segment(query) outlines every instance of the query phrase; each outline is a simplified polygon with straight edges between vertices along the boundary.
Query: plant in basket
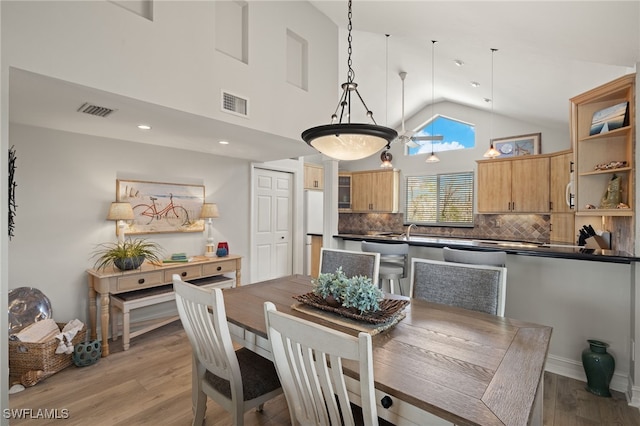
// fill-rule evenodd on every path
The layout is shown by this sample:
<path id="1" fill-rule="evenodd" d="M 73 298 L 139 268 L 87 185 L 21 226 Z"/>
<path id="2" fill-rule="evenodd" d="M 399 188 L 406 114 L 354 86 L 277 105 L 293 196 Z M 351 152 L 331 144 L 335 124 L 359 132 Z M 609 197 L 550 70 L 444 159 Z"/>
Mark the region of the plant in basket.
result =
<path id="1" fill-rule="evenodd" d="M 352 308 L 358 310 L 361 314 L 367 312 L 374 312 L 380 310 L 379 302 L 383 299 L 383 292 L 373 283 L 369 277 L 361 276 L 347 277 L 340 266 L 335 273 L 323 273 L 319 274 L 318 278 L 312 280 L 313 288 L 313 293 L 322 298 L 326 301 L 328 305 L 336 307 L 341 306 L 345 308 Z"/>

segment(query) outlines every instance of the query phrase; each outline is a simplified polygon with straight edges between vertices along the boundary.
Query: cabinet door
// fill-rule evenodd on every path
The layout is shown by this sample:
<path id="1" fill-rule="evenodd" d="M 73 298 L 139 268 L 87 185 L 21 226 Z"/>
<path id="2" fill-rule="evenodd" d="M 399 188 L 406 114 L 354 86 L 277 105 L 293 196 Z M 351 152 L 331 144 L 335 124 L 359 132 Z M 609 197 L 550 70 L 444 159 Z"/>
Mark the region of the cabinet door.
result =
<path id="1" fill-rule="evenodd" d="M 577 240 L 577 236 L 575 232 L 575 220 L 574 213 L 552 213 L 550 216 L 551 223 L 550 238 L 551 243 L 558 243 L 575 244 Z"/>
<path id="2" fill-rule="evenodd" d="M 351 174 L 345 173 L 340 173 L 338 176 L 338 209 L 343 212 L 352 210 L 352 191 Z"/>
<path id="3" fill-rule="evenodd" d="M 371 173 L 354 173 L 352 176 L 352 211 L 357 212 L 370 212 L 371 200 L 370 196 L 371 190 Z"/>
<path id="4" fill-rule="evenodd" d="M 322 166 L 311 164 L 304 164 L 304 185 L 305 189 L 314 189 L 319 190 L 323 189 L 323 183 L 324 171 Z"/>
<path id="5" fill-rule="evenodd" d="M 491 162 L 489 161 L 478 161 L 477 180 L 477 208 L 479 213 L 492 213 L 509 212 L 511 204 L 511 161 L 505 161 Z"/>
<path id="6" fill-rule="evenodd" d="M 559 155 L 555 155 L 550 158 L 550 209 L 552 213 L 563 213 L 572 211 L 566 201 L 566 190 L 570 180 L 571 164 L 574 155 L 570 152 Z"/>
<path id="7" fill-rule="evenodd" d="M 397 173 L 392 170 L 388 170 L 386 171 L 376 172 L 372 173 L 370 190 L 371 192 L 371 199 L 373 210 L 377 212 L 393 212 L 397 211 L 397 204 L 398 182 L 396 178 Z"/>
<path id="8" fill-rule="evenodd" d="M 511 191 L 512 203 L 512 212 L 539 213 L 549 212 L 549 157 L 543 158 L 530 158 L 514 160 L 512 163 L 512 187 Z"/>

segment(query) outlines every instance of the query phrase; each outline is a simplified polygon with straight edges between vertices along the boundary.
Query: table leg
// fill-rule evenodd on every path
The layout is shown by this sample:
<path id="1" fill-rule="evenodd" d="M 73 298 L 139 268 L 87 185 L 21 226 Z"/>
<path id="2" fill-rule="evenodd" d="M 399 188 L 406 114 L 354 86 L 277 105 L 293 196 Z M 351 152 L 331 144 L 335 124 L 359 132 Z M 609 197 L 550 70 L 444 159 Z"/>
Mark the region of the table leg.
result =
<path id="1" fill-rule="evenodd" d="M 93 341 L 97 338 L 96 324 L 97 320 L 97 307 L 96 292 L 93 286 L 92 280 L 90 276 L 89 281 L 89 291 L 88 295 L 89 299 L 89 313 L 90 329 L 91 333 L 90 336 Z"/>
<path id="2" fill-rule="evenodd" d="M 105 357 L 109 355 L 108 333 L 109 327 L 109 309 L 110 297 L 109 293 L 101 293 L 101 321 L 102 347 L 102 357 Z"/>

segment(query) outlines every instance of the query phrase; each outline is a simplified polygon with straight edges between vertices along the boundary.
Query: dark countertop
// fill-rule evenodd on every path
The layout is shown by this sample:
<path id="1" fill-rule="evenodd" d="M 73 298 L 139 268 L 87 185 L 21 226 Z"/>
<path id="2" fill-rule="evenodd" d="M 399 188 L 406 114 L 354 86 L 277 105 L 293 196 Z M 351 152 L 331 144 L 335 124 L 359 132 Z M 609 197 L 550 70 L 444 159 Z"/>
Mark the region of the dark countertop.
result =
<path id="1" fill-rule="evenodd" d="M 344 240 L 359 241 L 365 240 L 370 241 L 393 243 L 407 243 L 412 246 L 421 246 L 439 248 L 446 247 L 479 251 L 504 251 L 510 254 L 556 258 L 630 264 L 628 263 L 640 261 L 640 258 L 625 252 L 609 250 L 601 250 L 587 249 L 583 247 L 560 244 L 544 244 L 532 242 L 522 242 L 476 239 L 454 238 L 435 236 L 412 235 L 407 242 L 406 237 L 393 234 L 385 235 L 339 234 L 333 236 Z"/>

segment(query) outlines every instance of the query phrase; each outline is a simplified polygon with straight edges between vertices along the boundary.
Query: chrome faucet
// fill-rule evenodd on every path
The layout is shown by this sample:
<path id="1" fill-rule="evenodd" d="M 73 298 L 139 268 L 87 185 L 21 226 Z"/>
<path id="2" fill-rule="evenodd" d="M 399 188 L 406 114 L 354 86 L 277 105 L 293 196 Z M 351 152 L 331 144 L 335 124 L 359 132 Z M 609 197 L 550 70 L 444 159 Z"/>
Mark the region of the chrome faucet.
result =
<path id="1" fill-rule="evenodd" d="M 406 235 L 406 239 L 409 240 L 410 236 L 411 230 L 417 226 L 414 222 L 407 227 Z"/>

